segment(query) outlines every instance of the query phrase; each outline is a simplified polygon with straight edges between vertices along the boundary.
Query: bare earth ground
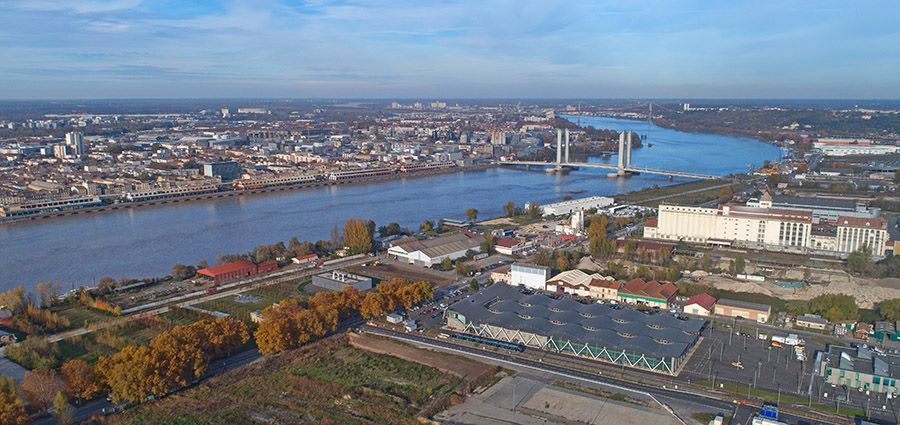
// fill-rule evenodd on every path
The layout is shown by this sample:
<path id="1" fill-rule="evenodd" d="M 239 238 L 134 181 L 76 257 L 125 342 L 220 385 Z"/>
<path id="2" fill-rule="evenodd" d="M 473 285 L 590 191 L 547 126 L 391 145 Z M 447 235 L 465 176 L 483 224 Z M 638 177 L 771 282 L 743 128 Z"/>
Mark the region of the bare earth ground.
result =
<path id="1" fill-rule="evenodd" d="M 447 423 L 483 425 L 522 424 L 534 425 L 555 424 L 620 424 L 625 425 L 664 424 L 677 424 L 676 419 L 661 409 L 620 402 L 575 391 L 559 388 L 540 379 L 517 376 L 503 378 L 500 382 L 483 392 L 469 397 L 465 403 L 451 407 L 434 418 Z"/>
<path id="2" fill-rule="evenodd" d="M 370 265 L 365 267 L 357 266 L 347 268 L 352 272 L 385 280 L 395 277 L 400 277 L 416 281 L 423 280 L 429 281 L 439 287 L 449 285 L 455 281 L 455 272 L 443 272 L 414 265 L 406 264 L 391 260 L 385 260 L 376 266 Z"/>
<path id="3" fill-rule="evenodd" d="M 813 284 L 801 289 L 782 288 L 774 284 L 771 279 L 761 282 L 740 281 L 725 275 L 713 275 L 700 278 L 700 283 L 729 291 L 759 293 L 790 300 L 808 300 L 824 294 L 847 294 L 855 297 L 859 306 L 865 308 L 872 308 L 879 302 L 900 297 L 900 279 L 874 279 L 860 278 L 843 274 L 832 274 L 831 278 L 821 283 Z"/>
<path id="4" fill-rule="evenodd" d="M 473 379 L 493 370 L 493 367 L 476 361 L 453 355 L 419 348 L 389 339 L 373 335 L 350 333 L 350 344 L 357 348 L 380 354 L 385 354 L 397 357 L 401 359 L 415 362 L 438 369 L 443 372 L 452 374 L 467 380 Z"/>

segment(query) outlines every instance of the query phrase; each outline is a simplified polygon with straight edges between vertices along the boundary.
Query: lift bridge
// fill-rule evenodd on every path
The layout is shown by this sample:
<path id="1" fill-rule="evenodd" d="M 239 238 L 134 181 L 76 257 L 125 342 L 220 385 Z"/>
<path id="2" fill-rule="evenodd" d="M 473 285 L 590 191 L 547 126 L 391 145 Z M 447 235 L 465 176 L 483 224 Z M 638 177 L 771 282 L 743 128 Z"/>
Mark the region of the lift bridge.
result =
<path id="1" fill-rule="evenodd" d="M 624 132 L 620 133 L 618 149 L 618 161 L 617 165 L 609 164 L 578 162 L 570 162 L 569 157 L 569 130 L 565 129 L 565 150 L 563 155 L 563 130 L 557 129 L 557 142 L 556 146 L 557 154 L 555 162 L 530 161 L 502 161 L 501 165 L 522 166 L 535 166 L 550 167 L 547 172 L 562 172 L 577 168 L 595 168 L 612 170 L 616 172 L 608 174 L 609 177 L 625 177 L 632 173 L 651 174 L 694 179 L 718 179 L 718 176 L 687 172 L 655 169 L 633 166 L 631 162 L 631 132 Z"/>

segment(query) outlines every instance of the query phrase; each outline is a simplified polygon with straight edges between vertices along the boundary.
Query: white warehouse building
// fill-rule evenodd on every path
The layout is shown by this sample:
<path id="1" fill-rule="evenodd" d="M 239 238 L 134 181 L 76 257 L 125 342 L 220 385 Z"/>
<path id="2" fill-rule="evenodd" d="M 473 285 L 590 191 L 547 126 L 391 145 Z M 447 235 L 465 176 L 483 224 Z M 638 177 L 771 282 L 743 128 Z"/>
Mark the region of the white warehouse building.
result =
<path id="1" fill-rule="evenodd" d="M 541 206 L 541 211 L 544 216 L 560 216 L 572 214 L 573 212 L 587 210 L 593 208 L 599 210 L 604 209 L 614 204 L 614 198 L 597 196 L 583 198 L 570 200 Z"/>
<path id="2" fill-rule="evenodd" d="M 511 265 L 510 276 L 510 285 L 515 286 L 524 286 L 531 289 L 544 290 L 548 279 L 550 270 L 546 267 L 528 264 L 515 263 Z"/>

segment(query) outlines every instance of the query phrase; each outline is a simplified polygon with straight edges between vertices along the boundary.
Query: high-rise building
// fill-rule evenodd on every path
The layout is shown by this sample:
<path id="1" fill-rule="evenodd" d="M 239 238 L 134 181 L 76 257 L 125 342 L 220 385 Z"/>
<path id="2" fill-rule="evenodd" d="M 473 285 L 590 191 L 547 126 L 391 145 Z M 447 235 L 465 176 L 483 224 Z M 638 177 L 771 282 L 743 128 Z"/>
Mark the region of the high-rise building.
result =
<path id="1" fill-rule="evenodd" d="M 221 177 L 222 181 L 231 181 L 240 178 L 242 170 L 239 163 L 232 161 L 221 162 L 207 163 L 203 164 L 203 175 L 211 177 Z"/>
<path id="2" fill-rule="evenodd" d="M 68 148 L 69 154 L 76 156 L 81 156 L 85 154 L 85 147 L 84 143 L 83 136 L 80 132 L 68 132 L 65 137 L 65 144 Z"/>
<path id="3" fill-rule="evenodd" d="M 69 150 L 67 144 L 58 144 L 53 146 L 53 157 L 60 159 L 64 159 L 69 156 Z"/>

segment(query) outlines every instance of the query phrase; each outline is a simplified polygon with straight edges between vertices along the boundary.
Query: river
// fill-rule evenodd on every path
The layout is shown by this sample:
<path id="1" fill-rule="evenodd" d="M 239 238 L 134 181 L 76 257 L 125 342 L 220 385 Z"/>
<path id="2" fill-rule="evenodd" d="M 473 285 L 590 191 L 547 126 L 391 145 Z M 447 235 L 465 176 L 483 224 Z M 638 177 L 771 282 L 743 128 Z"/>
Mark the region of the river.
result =
<path id="1" fill-rule="evenodd" d="M 478 208 L 480 217 L 498 216 L 507 201 L 544 203 L 558 201 L 565 195 L 576 197 L 617 194 L 650 186 L 671 184 L 665 177 L 644 175 L 623 179 L 606 179 L 607 170 L 582 170 L 563 175 L 495 168 L 484 171 L 460 172 L 434 176 L 373 183 L 271 193 L 139 208 L 0 226 L 0 291 L 21 284 L 32 289 L 37 282 L 55 282 L 67 289 L 81 285 L 92 285 L 104 276 L 135 278 L 166 275 L 175 263 L 192 264 L 204 259 L 214 264 L 217 255 L 247 251 L 258 245 L 297 237 L 302 240 L 328 239 L 332 228 L 353 217 L 372 219 L 379 225 L 394 221 L 414 229 L 425 219 L 463 218 L 465 208 Z M 620 130 L 632 130 L 647 136 L 644 147 L 633 151 L 632 162 L 637 166 L 720 175 L 746 171 L 748 162 L 759 165 L 766 159 L 778 159 L 780 150 L 775 146 L 750 139 L 716 135 L 686 133 L 654 126 L 644 122 L 598 117 L 581 117 L 581 125 Z M 615 156 L 591 161 L 616 161 Z"/>

